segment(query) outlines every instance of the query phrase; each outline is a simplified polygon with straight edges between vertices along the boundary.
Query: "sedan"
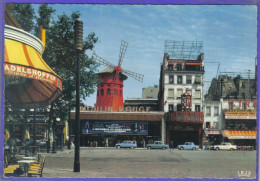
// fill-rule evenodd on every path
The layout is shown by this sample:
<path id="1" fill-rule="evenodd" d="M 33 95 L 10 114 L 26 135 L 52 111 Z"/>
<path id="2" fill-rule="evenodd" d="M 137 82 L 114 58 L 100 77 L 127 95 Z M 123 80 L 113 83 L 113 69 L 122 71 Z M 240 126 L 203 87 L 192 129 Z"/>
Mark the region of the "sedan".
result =
<path id="1" fill-rule="evenodd" d="M 137 148 L 137 146 L 136 141 L 124 141 L 115 145 L 116 148 Z"/>

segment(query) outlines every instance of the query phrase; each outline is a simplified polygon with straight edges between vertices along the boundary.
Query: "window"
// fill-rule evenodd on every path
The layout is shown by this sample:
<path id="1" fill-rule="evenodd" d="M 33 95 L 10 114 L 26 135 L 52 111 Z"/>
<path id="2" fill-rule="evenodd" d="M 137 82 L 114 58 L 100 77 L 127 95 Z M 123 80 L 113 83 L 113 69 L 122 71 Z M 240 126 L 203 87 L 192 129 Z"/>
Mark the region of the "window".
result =
<path id="1" fill-rule="evenodd" d="M 176 66 L 177 71 L 178 70 L 182 70 L 182 63 L 178 63 Z"/>
<path id="2" fill-rule="evenodd" d="M 173 76 L 169 76 L 169 84 L 174 84 L 174 80 Z"/>
<path id="3" fill-rule="evenodd" d="M 217 130 L 218 128 L 218 122 L 214 122 L 214 126 Z"/>
<path id="4" fill-rule="evenodd" d="M 245 88 L 245 82 L 242 82 L 242 83 L 241 87 L 244 88 Z"/>
<path id="5" fill-rule="evenodd" d="M 201 84 L 201 76 L 195 76 L 195 84 Z"/>
<path id="6" fill-rule="evenodd" d="M 173 70 L 173 64 L 168 64 L 168 70 Z"/>
<path id="7" fill-rule="evenodd" d="M 194 98 L 198 98 L 196 99 L 201 98 L 201 91 L 199 90 L 195 90 L 195 94 Z"/>
<path id="8" fill-rule="evenodd" d="M 120 98 L 122 95 L 122 90 L 120 90 Z"/>
<path id="9" fill-rule="evenodd" d="M 192 84 L 192 76 L 188 75 L 186 77 L 186 84 Z"/>
<path id="10" fill-rule="evenodd" d="M 97 96 L 99 96 L 99 90 L 97 90 Z"/>
<path id="11" fill-rule="evenodd" d="M 219 114 L 219 107 L 218 106 L 214 106 L 214 116 L 218 116 Z"/>
<path id="12" fill-rule="evenodd" d="M 211 107 L 210 106 L 206 106 L 206 116 L 211 116 Z"/>
<path id="13" fill-rule="evenodd" d="M 183 95 L 183 90 L 181 89 L 177 89 L 177 98 L 181 98 L 182 93 Z"/>
<path id="14" fill-rule="evenodd" d="M 173 109 L 174 105 L 170 104 L 168 108 L 169 113 L 171 111 L 175 111 Z"/>
<path id="15" fill-rule="evenodd" d="M 187 94 L 188 92 L 191 96 L 192 94 L 192 90 L 191 89 L 187 89 Z"/>
<path id="16" fill-rule="evenodd" d="M 114 95 L 117 95 L 117 89 L 114 89 Z"/>
<path id="17" fill-rule="evenodd" d="M 182 108 L 181 104 L 178 104 L 177 107 L 177 111 L 182 111 Z"/>
<path id="18" fill-rule="evenodd" d="M 168 92 L 168 98 L 174 98 L 174 89 L 169 89 Z"/>
<path id="19" fill-rule="evenodd" d="M 195 105 L 195 110 L 196 112 L 200 112 L 200 105 Z"/>
<path id="20" fill-rule="evenodd" d="M 107 95 L 111 95 L 111 90 L 109 89 L 107 89 Z"/>
<path id="21" fill-rule="evenodd" d="M 182 76 L 177 76 L 177 84 L 182 84 Z"/>
<path id="22" fill-rule="evenodd" d="M 206 128 L 210 128 L 210 122 L 206 122 Z"/>
<path id="23" fill-rule="evenodd" d="M 101 96 L 105 95 L 104 94 L 104 89 L 101 89 Z"/>

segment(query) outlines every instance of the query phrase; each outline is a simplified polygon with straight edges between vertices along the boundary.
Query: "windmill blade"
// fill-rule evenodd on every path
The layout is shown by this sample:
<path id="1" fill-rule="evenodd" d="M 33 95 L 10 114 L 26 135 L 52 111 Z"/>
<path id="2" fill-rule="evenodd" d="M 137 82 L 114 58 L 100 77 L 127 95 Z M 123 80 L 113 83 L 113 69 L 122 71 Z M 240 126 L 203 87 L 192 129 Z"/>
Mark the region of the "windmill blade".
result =
<path id="1" fill-rule="evenodd" d="M 121 39 L 121 44 L 120 48 L 119 57 L 118 66 L 121 66 L 125 53 L 128 45 L 128 43 L 122 40 Z"/>
<path id="2" fill-rule="evenodd" d="M 92 54 L 94 55 L 92 55 L 95 61 L 100 64 L 107 66 L 112 67 L 114 68 L 115 66 L 109 62 L 100 57 L 94 53 Z"/>
<path id="3" fill-rule="evenodd" d="M 141 82 L 143 82 L 143 79 L 144 75 L 136 73 L 126 70 L 122 69 L 122 72 L 131 77 Z"/>

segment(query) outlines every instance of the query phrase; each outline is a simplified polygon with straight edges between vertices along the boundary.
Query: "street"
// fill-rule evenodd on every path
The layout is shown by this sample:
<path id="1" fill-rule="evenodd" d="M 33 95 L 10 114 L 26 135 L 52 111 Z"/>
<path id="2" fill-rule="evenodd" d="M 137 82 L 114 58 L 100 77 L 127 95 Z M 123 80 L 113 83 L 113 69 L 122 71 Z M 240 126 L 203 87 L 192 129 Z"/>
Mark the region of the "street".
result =
<path id="1" fill-rule="evenodd" d="M 46 157 L 46 161 L 43 173 L 43 177 L 92 177 L 100 178 L 105 177 L 120 178 L 204 178 L 252 178 L 256 177 L 256 151 L 226 151 L 198 150 L 194 151 L 190 150 L 148 150 L 140 148 L 136 149 L 97 148 L 87 148 L 85 147 L 80 149 L 80 160 L 81 172 L 77 173 L 73 173 L 74 157 L 74 150 L 65 150 L 56 154 L 51 154 L 43 153 Z"/>

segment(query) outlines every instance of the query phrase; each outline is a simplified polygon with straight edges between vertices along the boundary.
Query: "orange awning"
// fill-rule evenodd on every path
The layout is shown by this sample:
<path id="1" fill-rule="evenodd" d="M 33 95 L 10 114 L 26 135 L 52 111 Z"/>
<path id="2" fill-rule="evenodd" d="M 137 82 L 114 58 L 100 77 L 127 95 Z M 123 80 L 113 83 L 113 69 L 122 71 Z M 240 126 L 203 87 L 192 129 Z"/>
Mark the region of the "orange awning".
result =
<path id="1" fill-rule="evenodd" d="M 173 62 L 168 62 L 169 65 L 173 65 L 175 63 Z"/>
<path id="2" fill-rule="evenodd" d="M 256 139 L 256 135 L 257 131 L 248 131 L 234 130 L 236 131 L 223 130 L 222 132 L 223 136 L 228 138 L 229 139 Z"/>
<path id="3" fill-rule="evenodd" d="M 19 107 L 40 107 L 48 105 L 58 97 L 62 90 L 62 81 L 60 77 L 48 66 L 42 58 L 41 52 L 37 48 L 34 48 L 23 42 L 17 41 L 5 37 L 5 45 L 4 49 L 5 53 L 4 65 L 5 81 L 5 95 L 8 101 L 12 102 L 12 105 Z M 16 30 L 19 34 L 19 31 L 27 35 L 24 31 L 22 30 Z M 28 35 L 31 39 L 32 36 L 33 35 Z"/>
<path id="4" fill-rule="evenodd" d="M 202 65 L 202 63 L 191 63 L 187 62 L 186 65 Z"/>

